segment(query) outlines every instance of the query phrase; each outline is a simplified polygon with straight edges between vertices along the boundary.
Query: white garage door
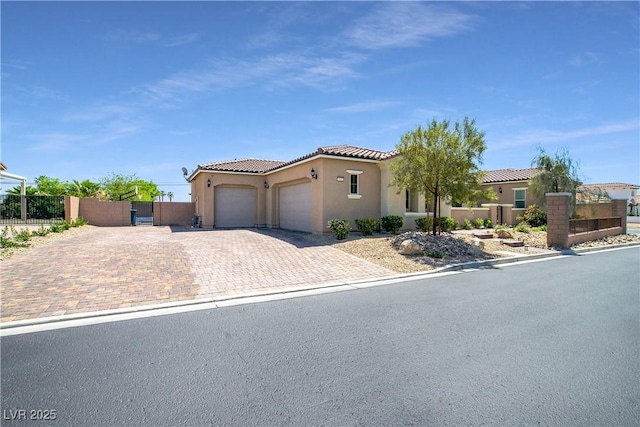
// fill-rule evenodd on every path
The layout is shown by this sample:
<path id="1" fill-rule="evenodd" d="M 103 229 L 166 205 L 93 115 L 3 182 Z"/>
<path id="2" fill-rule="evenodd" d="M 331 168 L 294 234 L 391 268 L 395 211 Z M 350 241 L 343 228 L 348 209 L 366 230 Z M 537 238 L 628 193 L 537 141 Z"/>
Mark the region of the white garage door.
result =
<path id="1" fill-rule="evenodd" d="M 279 195 L 280 228 L 290 230 L 312 232 L 311 209 L 311 182 L 279 188 Z"/>
<path id="2" fill-rule="evenodd" d="M 216 227 L 253 227 L 256 223 L 256 194 L 255 189 L 251 188 L 216 187 L 215 190 L 214 222 Z"/>

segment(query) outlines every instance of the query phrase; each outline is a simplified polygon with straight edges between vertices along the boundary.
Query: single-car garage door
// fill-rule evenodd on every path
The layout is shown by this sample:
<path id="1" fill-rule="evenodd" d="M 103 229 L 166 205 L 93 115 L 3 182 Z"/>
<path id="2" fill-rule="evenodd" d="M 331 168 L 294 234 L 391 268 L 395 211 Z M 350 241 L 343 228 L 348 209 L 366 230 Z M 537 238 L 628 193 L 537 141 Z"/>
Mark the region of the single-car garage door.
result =
<path id="1" fill-rule="evenodd" d="M 216 227 L 253 227 L 256 223 L 256 190 L 252 188 L 226 187 L 216 187 L 215 190 L 214 222 Z"/>
<path id="2" fill-rule="evenodd" d="M 311 209 L 311 183 L 300 184 L 288 186 L 279 188 L 279 200 L 280 228 L 290 230 L 312 232 Z"/>

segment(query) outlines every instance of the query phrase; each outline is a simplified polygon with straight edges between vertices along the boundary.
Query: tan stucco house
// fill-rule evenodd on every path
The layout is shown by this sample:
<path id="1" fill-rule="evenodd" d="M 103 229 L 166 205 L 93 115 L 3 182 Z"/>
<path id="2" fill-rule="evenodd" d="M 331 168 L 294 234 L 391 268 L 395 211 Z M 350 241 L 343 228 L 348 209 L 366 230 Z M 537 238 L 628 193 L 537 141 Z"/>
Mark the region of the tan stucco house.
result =
<path id="1" fill-rule="evenodd" d="M 191 184 L 191 196 L 203 227 L 267 227 L 309 232 L 319 234 L 328 233 L 327 222 L 335 218 L 347 219 L 353 227 L 357 218 L 379 218 L 386 215 L 401 215 L 404 219 L 405 229 L 415 229 L 415 218 L 427 216 L 424 196 L 406 191 L 401 192 L 395 187 L 389 186 L 393 176 L 388 166 L 397 153 L 343 145 L 319 148 L 315 152 L 288 162 L 253 159 L 247 159 L 201 164 L 187 177 Z M 520 199 L 524 196 L 525 208 L 529 202 L 526 188 L 523 196 L 521 191 L 530 173 L 507 170 L 513 173 L 505 172 L 487 175 L 491 180 L 486 185 L 496 186 L 496 193 L 501 197 L 496 203 L 520 204 Z M 451 208 L 443 204 L 442 214 L 448 216 Z"/>

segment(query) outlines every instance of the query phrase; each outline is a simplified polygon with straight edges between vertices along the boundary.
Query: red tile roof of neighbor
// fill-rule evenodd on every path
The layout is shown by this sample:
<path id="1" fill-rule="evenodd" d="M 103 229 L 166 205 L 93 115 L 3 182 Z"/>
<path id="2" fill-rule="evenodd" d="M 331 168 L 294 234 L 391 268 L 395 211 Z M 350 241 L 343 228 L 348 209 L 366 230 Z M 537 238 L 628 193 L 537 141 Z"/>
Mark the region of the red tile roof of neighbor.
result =
<path id="1" fill-rule="evenodd" d="M 536 168 L 528 168 L 524 169 L 503 169 L 497 170 L 487 171 L 485 177 L 483 180 L 484 184 L 503 182 L 526 181 L 536 176 L 540 171 Z"/>
<path id="2" fill-rule="evenodd" d="M 586 184 L 580 187 L 582 188 L 587 189 L 640 189 L 640 186 L 626 183 L 595 183 L 593 184 Z"/>

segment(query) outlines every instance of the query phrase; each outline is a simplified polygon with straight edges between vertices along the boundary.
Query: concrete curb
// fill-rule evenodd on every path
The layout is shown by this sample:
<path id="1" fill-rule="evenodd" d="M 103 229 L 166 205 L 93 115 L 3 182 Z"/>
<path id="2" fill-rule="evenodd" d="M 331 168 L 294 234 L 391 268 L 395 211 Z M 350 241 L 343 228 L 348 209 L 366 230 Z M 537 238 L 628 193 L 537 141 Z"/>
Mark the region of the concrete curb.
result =
<path id="1" fill-rule="evenodd" d="M 276 296 L 284 297 L 293 296 L 320 290 L 345 290 L 349 289 L 354 290 L 376 285 L 382 285 L 386 282 L 408 279 L 426 278 L 434 275 L 472 269 L 479 269 L 525 261 L 533 261 L 564 256 L 576 256 L 584 253 L 632 247 L 640 247 L 639 243 L 625 243 L 610 246 L 558 251 L 528 255 L 516 255 L 512 257 L 447 265 L 433 270 L 421 272 L 399 274 L 372 279 L 366 279 L 334 283 L 327 283 L 322 285 L 281 289 L 272 291 L 248 293 L 246 294 L 204 298 L 195 300 L 188 300 L 99 311 L 21 320 L 0 323 L 0 330 L 7 330 L 15 328 L 79 320 L 170 309 L 208 304 L 213 305 L 217 308 L 233 304 L 231 303 Z"/>

